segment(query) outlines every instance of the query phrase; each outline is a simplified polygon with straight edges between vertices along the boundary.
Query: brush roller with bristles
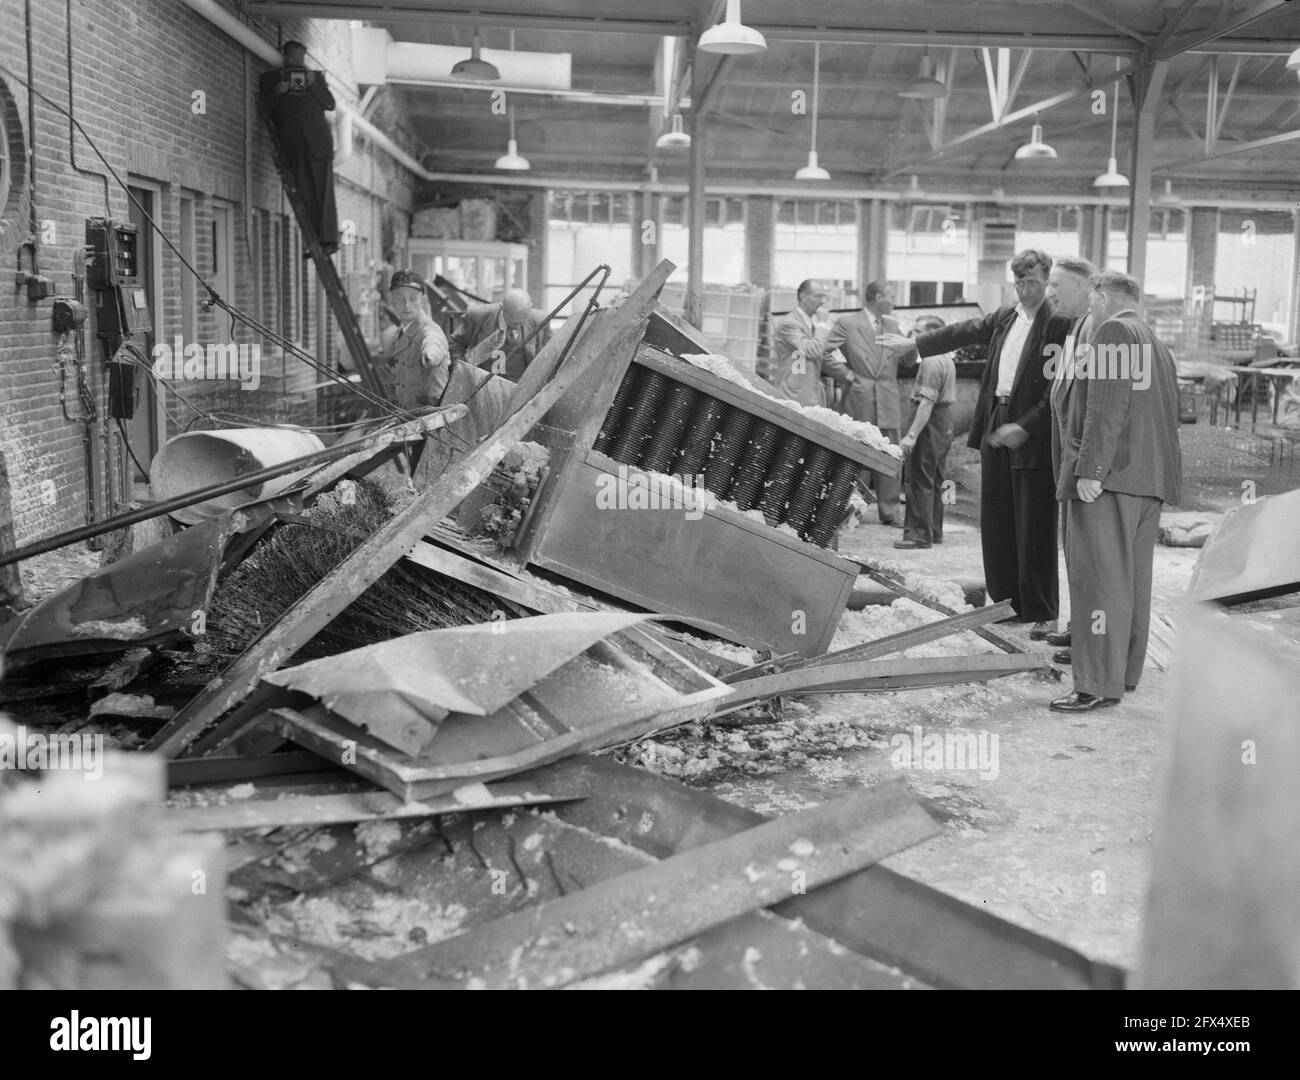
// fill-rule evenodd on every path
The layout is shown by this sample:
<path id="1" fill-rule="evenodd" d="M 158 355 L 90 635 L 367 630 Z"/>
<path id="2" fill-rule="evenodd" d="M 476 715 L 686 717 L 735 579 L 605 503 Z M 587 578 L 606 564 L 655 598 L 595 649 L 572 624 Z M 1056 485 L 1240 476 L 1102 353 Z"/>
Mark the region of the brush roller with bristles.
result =
<path id="1" fill-rule="evenodd" d="M 666 392 L 660 411 L 659 422 L 647 442 L 640 466 L 647 470 L 662 473 L 669 472 L 680 451 L 684 434 L 702 395 L 692 387 L 681 383 L 673 383 Z"/>

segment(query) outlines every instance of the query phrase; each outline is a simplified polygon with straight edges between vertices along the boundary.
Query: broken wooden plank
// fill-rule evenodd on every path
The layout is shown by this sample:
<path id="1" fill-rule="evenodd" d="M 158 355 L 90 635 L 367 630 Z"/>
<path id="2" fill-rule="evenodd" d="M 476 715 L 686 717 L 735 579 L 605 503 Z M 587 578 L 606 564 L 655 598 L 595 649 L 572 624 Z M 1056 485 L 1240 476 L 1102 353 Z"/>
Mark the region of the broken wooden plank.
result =
<path id="1" fill-rule="evenodd" d="M 901 779 L 763 825 L 604 881 L 393 959 L 385 968 L 410 977 L 452 978 L 474 988 L 555 988 L 627 965 L 703 934 L 734 919 L 839 878 L 937 834 L 940 829 L 912 797 Z"/>
<path id="2" fill-rule="evenodd" d="M 419 541 L 432 526 L 453 510 L 491 471 L 509 449 L 527 433 L 544 414 L 608 350 L 630 349 L 641 335 L 649 308 L 673 264 L 664 262 L 619 307 L 600 312 L 579 337 L 570 356 L 551 381 L 526 402 L 503 425 L 345 558 L 338 567 L 280 616 L 219 678 L 146 745 L 146 749 L 172 758 L 208 726 L 236 704 L 254 687 L 261 676 L 277 669 Z"/>
<path id="3" fill-rule="evenodd" d="M 957 614 L 953 609 L 901 584 L 886 574 L 867 563 L 859 561 L 861 572 L 876 582 L 921 605 L 949 616 Z M 1016 642 L 984 626 L 973 628 L 973 632 L 1008 653 L 1022 653 L 1026 651 Z"/>
<path id="4" fill-rule="evenodd" d="M 253 757 L 215 757 L 174 759 L 167 762 L 167 779 L 169 788 L 191 785 L 253 780 L 260 777 L 322 773 L 346 775 L 340 767 L 304 749 Z"/>
<path id="5" fill-rule="evenodd" d="M 97 678 L 88 686 L 88 692 L 93 698 L 101 692 L 106 693 L 123 689 L 141 675 L 153 669 L 160 663 L 162 658 L 156 650 L 145 648 L 138 648 L 129 650 L 113 663 Z"/>
<path id="6" fill-rule="evenodd" d="M 1002 601 L 995 605 L 976 609 L 855 646 L 815 658 L 802 659 L 788 666 L 784 670 L 836 664 L 851 661 L 879 658 L 933 641 L 1010 617 L 1014 612 L 1010 601 Z"/>
<path id="7" fill-rule="evenodd" d="M 733 684 L 731 694 L 719 702 L 721 709 L 729 709 L 741 703 L 791 693 L 882 691 L 969 681 L 980 681 L 1047 667 L 1044 658 L 1029 654 L 1012 657 L 993 654 L 978 654 L 962 657 L 950 656 L 849 661 L 825 666 L 817 665 L 760 677 Z"/>
<path id="8" fill-rule="evenodd" d="M 1245 626 L 1226 614 L 1197 604 L 1181 615 L 1174 687 L 1162 771 L 1151 880 L 1135 987 L 1139 989 L 1300 989 L 1296 944 L 1300 939 L 1300 817 L 1300 665 L 1293 647 L 1273 633 Z"/>
<path id="9" fill-rule="evenodd" d="M 875 865 L 801 896 L 794 896 L 772 909 L 788 918 L 795 918 L 853 950 L 898 967 L 925 983 L 949 989 L 1123 989 L 1126 972 L 1110 964 L 1093 961 L 1065 945 L 1000 918 L 881 865 Z M 556 808 L 560 819 L 663 858 L 757 826 L 767 819 L 763 815 L 689 786 L 607 759 L 584 755 L 541 768 L 529 778 L 578 777 L 589 782 L 590 798 Z"/>
<path id="10" fill-rule="evenodd" d="M 183 831 L 223 831 L 321 825 L 425 817 L 484 809 L 548 804 L 584 797 L 583 791 L 544 791 L 525 781 L 502 781 L 491 784 L 469 783 L 447 795 L 419 802 L 407 802 L 384 790 L 326 795 L 300 795 L 284 794 L 207 806 L 173 808 L 163 814 L 163 823 Z"/>

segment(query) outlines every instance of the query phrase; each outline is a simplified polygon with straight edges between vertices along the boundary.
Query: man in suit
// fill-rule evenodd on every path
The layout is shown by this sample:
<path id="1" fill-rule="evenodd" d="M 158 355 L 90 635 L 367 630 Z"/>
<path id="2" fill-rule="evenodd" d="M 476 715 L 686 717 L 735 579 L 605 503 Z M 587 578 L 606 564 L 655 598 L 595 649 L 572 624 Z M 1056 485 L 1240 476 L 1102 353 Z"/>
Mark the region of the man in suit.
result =
<path id="1" fill-rule="evenodd" d="M 1056 545 L 1056 506 L 1050 456 L 1049 384 L 1043 363 L 1048 345 L 1062 346 L 1071 320 L 1053 315 L 1045 301 L 1051 258 L 1041 251 L 1026 248 L 1010 261 L 1018 302 L 983 317 L 947 326 L 919 335 L 914 343 L 923 358 L 971 344 L 985 344 L 988 356 L 977 399 L 968 445 L 981 451 L 981 538 L 986 584 L 990 601 L 1010 600 L 1021 621 L 1033 623 L 1031 638 L 1040 639 L 1053 629 L 1058 612 L 1058 579 Z"/>
<path id="2" fill-rule="evenodd" d="M 1073 377 L 1076 355 L 1080 349 L 1086 349 L 1091 336 L 1090 297 L 1090 280 L 1097 268 L 1088 260 L 1066 257 L 1055 260 L 1048 282 L 1047 297 L 1056 314 L 1070 317 L 1073 321 L 1054 369 L 1049 397 L 1051 416 L 1051 459 L 1059 500 L 1061 452 L 1064 437 L 1063 432 L 1069 402 L 1074 383 Z M 1064 631 L 1046 633 L 1046 643 L 1064 649 L 1053 657 L 1059 662 L 1070 663 L 1070 655 L 1066 650 L 1071 642 L 1068 625 Z M 1068 551 L 1066 503 L 1060 503 L 1061 549 Z"/>
<path id="3" fill-rule="evenodd" d="M 886 284 L 872 281 L 865 287 L 865 309 L 854 314 L 840 317 L 832 327 L 825 344 L 826 352 L 841 351 L 853 376 L 846 393 L 843 411 L 853 419 L 873 423 L 891 442 L 898 443 L 901 423 L 901 410 L 898 376 L 899 357 L 912 344 L 902 336 L 902 326 L 888 314 L 893 310 L 892 294 Z M 871 475 L 881 523 L 903 529 L 899 498 L 900 482 L 897 476 L 887 476 L 873 471 Z M 882 340 L 883 334 L 903 343 L 887 346 Z"/>
<path id="4" fill-rule="evenodd" d="M 826 339 L 831 327 L 828 323 L 817 323 L 816 316 L 826 303 L 826 292 L 822 283 L 809 279 L 798 286 L 796 308 L 781 318 L 774 327 L 772 381 L 776 389 L 786 397 L 802 405 L 826 407 L 828 403 L 823 376 L 829 376 L 839 382 L 851 383 L 855 377 L 844 362 L 826 348 Z"/>
<path id="5" fill-rule="evenodd" d="M 1124 692 L 1136 689 L 1144 664 L 1149 626 L 1153 555 L 1162 505 L 1181 498 L 1181 463 L 1176 366 L 1169 351 L 1135 313 L 1142 292 L 1136 279 L 1116 271 L 1104 271 L 1091 278 L 1090 308 L 1094 328 L 1089 350 L 1078 359 L 1063 430 L 1059 496 L 1068 500 L 1067 567 L 1070 592 L 1074 693 L 1050 702 L 1051 710 L 1080 713 L 1119 702 Z"/>
<path id="6" fill-rule="evenodd" d="M 499 303 L 472 306 L 468 309 L 450 340 L 451 354 L 455 362 L 465 361 L 516 382 L 550 337 L 545 312 L 533 308 L 529 294 L 521 289 L 511 289 Z"/>

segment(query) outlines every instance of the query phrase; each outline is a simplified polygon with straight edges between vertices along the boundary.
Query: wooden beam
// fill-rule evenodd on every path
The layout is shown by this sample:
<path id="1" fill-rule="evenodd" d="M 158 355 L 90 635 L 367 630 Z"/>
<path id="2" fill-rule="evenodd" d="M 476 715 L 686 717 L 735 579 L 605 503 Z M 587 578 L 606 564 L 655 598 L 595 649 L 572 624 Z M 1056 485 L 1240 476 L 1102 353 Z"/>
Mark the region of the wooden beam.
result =
<path id="1" fill-rule="evenodd" d="M 171 757 L 176 756 L 191 740 L 253 690 L 262 676 L 283 666 L 308 641 L 381 576 L 484 479 L 505 455 L 595 362 L 611 350 L 633 347 L 672 265 L 665 261 L 617 309 L 608 309 L 585 327 L 568 361 L 524 405 L 513 400 L 516 410 L 504 424 L 440 477 L 413 502 L 377 530 L 278 619 L 215 681 L 148 742 L 145 749 Z M 545 378 L 545 349 L 521 379 L 516 392 L 532 390 L 528 375 Z"/>
<path id="2" fill-rule="evenodd" d="M 883 691 L 911 687 L 969 681 L 981 681 L 1049 666 L 1045 659 L 1037 655 L 976 654 L 964 656 L 855 660 L 816 665 L 754 678 L 732 684 L 732 693 L 717 702 L 719 712 L 730 710 L 742 703 L 783 695 L 828 690 L 832 692 Z"/>
<path id="3" fill-rule="evenodd" d="M 427 817 L 493 808 L 550 804 L 584 797 L 581 789 L 568 792 L 541 791 L 534 781 L 502 780 L 486 785 L 472 785 L 473 791 L 459 798 L 455 793 L 410 803 L 386 791 L 370 789 L 358 781 L 359 791 L 327 794 L 297 794 L 292 786 L 281 786 L 252 799 L 169 809 L 160 818 L 166 826 L 187 832 L 220 831 L 294 827 Z"/>
<path id="4" fill-rule="evenodd" d="M 394 958 L 385 966 L 406 978 L 442 977 L 484 988 L 555 988 L 639 961 L 746 914 L 790 898 L 793 880 L 810 892 L 937 834 L 940 830 L 910 794 L 901 778 L 755 827 L 609 879 Z"/>
<path id="5" fill-rule="evenodd" d="M 954 610 L 901 584 L 869 564 L 859 561 L 860 572 L 875 581 L 895 591 L 901 596 L 949 616 L 956 614 Z M 971 629 L 976 634 L 1005 652 L 1012 653 L 1026 652 L 1019 644 L 988 628 L 983 626 Z"/>
<path id="6" fill-rule="evenodd" d="M 817 664 L 836 664 L 854 660 L 867 660 L 881 657 L 962 632 L 1013 617 L 1014 611 L 1010 601 L 1002 601 L 996 604 L 954 615 L 917 627 L 819 657 L 801 659 L 785 666 L 785 671 Z M 729 683 L 736 682 L 734 674 L 722 680 Z"/>

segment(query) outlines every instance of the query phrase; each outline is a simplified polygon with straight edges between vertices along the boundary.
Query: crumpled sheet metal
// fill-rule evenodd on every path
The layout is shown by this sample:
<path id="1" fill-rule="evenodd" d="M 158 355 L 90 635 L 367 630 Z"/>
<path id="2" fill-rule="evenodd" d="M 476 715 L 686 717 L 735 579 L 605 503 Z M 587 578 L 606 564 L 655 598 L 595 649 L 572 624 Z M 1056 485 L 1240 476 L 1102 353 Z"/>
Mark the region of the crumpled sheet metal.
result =
<path id="1" fill-rule="evenodd" d="M 1204 601 L 1238 601 L 1266 595 L 1278 595 L 1300 588 L 1300 488 L 1243 506 L 1230 513 L 1202 549 L 1189 590 L 1193 599 Z"/>
<path id="2" fill-rule="evenodd" d="M 556 670 L 607 637 L 653 617 L 638 613 L 561 613 L 415 633 L 265 675 L 263 680 L 282 688 L 307 694 L 335 713 L 409 753 L 415 753 L 432 739 L 439 725 L 451 712 L 483 717 L 495 713 Z"/>
<path id="3" fill-rule="evenodd" d="M 20 663 L 25 659 L 103 653 L 175 638 L 178 633 L 193 633 L 198 612 L 205 612 L 229 537 L 248 526 L 248 515 L 232 511 L 171 536 L 125 558 L 97 570 L 0 627 L 0 649 L 7 663 Z"/>

